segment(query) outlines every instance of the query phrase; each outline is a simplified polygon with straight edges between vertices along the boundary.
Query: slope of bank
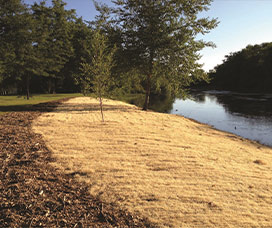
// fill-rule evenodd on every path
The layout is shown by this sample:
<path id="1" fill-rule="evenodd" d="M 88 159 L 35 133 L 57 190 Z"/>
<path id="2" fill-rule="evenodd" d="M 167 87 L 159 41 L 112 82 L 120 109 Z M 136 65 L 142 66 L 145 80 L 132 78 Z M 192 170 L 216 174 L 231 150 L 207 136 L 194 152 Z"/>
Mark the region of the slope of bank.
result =
<path id="1" fill-rule="evenodd" d="M 92 195 L 108 203 L 114 203 L 134 214 L 146 217 L 161 227 L 267 227 L 272 226 L 272 149 L 228 133 L 215 130 L 210 127 L 179 116 L 159 113 L 142 111 L 135 106 L 116 101 L 109 100 L 105 102 L 105 123 L 101 122 L 99 106 L 95 99 L 85 98 L 76 98 L 63 103 L 55 112 L 43 114 L 34 122 L 33 128 L 36 133 L 41 133 L 47 145 L 52 151 L 56 160 L 53 165 L 70 175 L 74 175 L 78 180 L 86 182 Z"/>
<path id="2" fill-rule="evenodd" d="M 151 227 L 146 221 L 124 211 L 112 205 L 102 203 L 100 200 L 90 195 L 86 184 L 77 182 L 72 175 L 67 175 L 55 169 L 50 163 L 54 161 L 51 155 L 51 151 L 46 147 L 41 136 L 32 132 L 31 127 L 32 121 L 36 118 L 43 112 L 53 110 L 60 102 L 51 102 L 29 107 L 30 111 L 8 113 L 0 116 L 0 227 L 97 227 Z"/>

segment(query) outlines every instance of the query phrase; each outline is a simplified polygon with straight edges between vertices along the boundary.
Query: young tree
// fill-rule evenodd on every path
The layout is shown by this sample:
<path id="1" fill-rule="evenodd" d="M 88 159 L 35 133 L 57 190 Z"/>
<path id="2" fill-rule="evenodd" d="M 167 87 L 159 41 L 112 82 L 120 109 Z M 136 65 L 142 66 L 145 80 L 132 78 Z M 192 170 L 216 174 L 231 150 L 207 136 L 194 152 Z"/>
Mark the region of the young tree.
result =
<path id="1" fill-rule="evenodd" d="M 113 60 L 113 56 L 115 52 L 116 48 L 109 48 L 107 43 L 107 39 L 105 35 L 104 36 L 98 28 L 94 33 L 91 45 L 91 58 L 81 63 L 81 69 L 82 73 L 80 79 L 84 83 L 88 86 L 86 89 L 92 90 L 95 94 L 99 100 L 102 119 L 104 123 L 103 104 L 103 96 L 105 96 L 109 89 L 112 83 L 111 74 L 111 70 L 114 64 Z"/>
<path id="2" fill-rule="evenodd" d="M 145 87 L 146 95 L 143 109 L 147 110 L 149 103 L 150 92 L 152 87 L 159 88 L 162 84 L 175 95 L 180 94 L 183 90 L 183 88 L 193 82 L 204 78 L 203 70 L 201 70 L 201 65 L 197 62 L 200 58 L 199 51 L 206 46 L 214 46 L 209 42 L 205 42 L 201 40 L 196 40 L 197 34 L 204 34 L 216 27 L 217 23 L 216 19 L 202 18 L 198 18 L 198 13 L 204 10 L 207 10 L 212 0 L 196 0 L 192 1 L 184 0 L 117 0 L 113 2 L 117 5 L 112 11 L 113 15 L 112 20 L 117 30 L 122 32 L 121 39 L 122 39 L 123 59 L 134 72 L 137 71 L 139 75 L 144 75 L 145 79 Z"/>

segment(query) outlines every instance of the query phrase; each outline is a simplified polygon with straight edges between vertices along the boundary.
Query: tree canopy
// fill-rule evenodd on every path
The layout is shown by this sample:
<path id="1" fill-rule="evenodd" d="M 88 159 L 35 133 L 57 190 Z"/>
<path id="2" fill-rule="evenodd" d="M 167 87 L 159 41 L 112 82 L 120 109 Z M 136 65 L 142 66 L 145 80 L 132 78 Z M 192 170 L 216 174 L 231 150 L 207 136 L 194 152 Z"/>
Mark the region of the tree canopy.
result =
<path id="1" fill-rule="evenodd" d="M 211 86 L 217 89 L 230 90 L 240 91 L 255 92 L 272 92 L 271 86 L 272 84 L 272 43 L 265 43 L 258 45 L 249 45 L 245 48 L 240 51 L 232 53 L 226 56 L 223 63 L 215 67 L 214 71 L 210 73 L 211 80 Z"/>
<path id="2" fill-rule="evenodd" d="M 73 53 L 73 49 L 71 41 L 72 28 L 71 23 L 73 23 L 75 18 L 75 13 L 71 10 L 64 10 L 65 3 L 61 0 L 52 0 L 52 6 L 47 6 L 45 0 L 39 3 L 35 3 L 31 6 L 26 5 L 20 0 L 15 0 L 7 1 L 1 0 L 0 3 L 1 8 L 0 13 L 1 34 L 0 39 L 0 66 L 2 82 L 2 86 L 6 87 L 10 84 L 17 87 L 18 93 L 25 91 L 28 99 L 29 98 L 30 82 L 38 82 L 37 86 L 41 88 L 45 86 L 40 84 L 48 84 L 50 88 L 50 79 L 54 78 L 61 77 L 60 72 Z M 48 79 L 43 80 L 44 76 Z"/>
<path id="3" fill-rule="evenodd" d="M 184 88 L 196 80 L 204 78 L 204 71 L 201 70 L 201 64 L 197 63 L 200 58 L 199 51 L 206 46 L 212 46 L 212 43 L 201 40 L 195 40 L 198 34 L 204 34 L 216 27 L 217 23 L 216 19 L 202 18 L 198 18 L 198 14 L 204 10 L 208 10 L 211 0 L 198 0 L 194 1 L 180 0 L 171 1 L 167 0 L 118 0 L 114 2 L 116 6 L 111 11 L 114 17 L 110 17 L 113 26 L 115 26 L 116 31 L 120 33 L 122 53 L 122 61 L 127 63 L 128 68 L 142 77 L 145 85 L 146 97 L 144 107 L 145 111 L 148 107 L 150 94 L 152 87 L 158 90 L 163 86 L 176 95 L 181 93 Z"/>
<path id="4" fill-rule="evenodd" d="M 29 97 L 30 92 L 77 92 L 86 87 L 80 82 L 78 86 L 75 81 L 81 73 L 80 69 L 82 60 L 92 59 L 93 51 L 92 45 L 95 41 L 95 34 L 98 29 L 107 40 L 108 47 L 116 49 L 112 58 L 116 65 L 110 68 L 111 82 L 111 90 L 119 93 L 146 93 L 144 109 L 148 108 L 150 95 L 165 93 L 179 96 L 186 87 L 197 80 L 205 79 L 205 75 L 198 61 L 200 57 L 199 51 L 206 46 L 213 46 L 213 44 L 196 38 L 198 34 L 205 34 L 217 26 L 217 20 L 208 18 L 200 18 L 199 13 L 207 9 L 213 0 L 196 0 L 192 1 L 182 0 L 121 0 L 113 1 L 115 7 L 111 8 L 94 2 L 100 13 L 93 22 L 87 22 L 77 16 L 75 10 L 66 10 L 64 0 L 51 0 L 51 4 L 47 4 L 46 0 L 27 5 L 21 0 L 0 1 L 0 88 L 6 90 L 10 87 L 16 88 L 18 93 L 24 93 Z"/>
<path id="5" fill-rule="evenodd" d="M 103 97 L 108 94 L 110 87 L 112 83 L 111 73 L 111 69 L 114 64 L 113 58 L 116 48 L 109 48 L 107 39 L 98 28 L 93 35 L 91 47 L 91 58 L 87 59 L 82 58 L 83 62 L 81 64 L 81 70 L 82 72 L 80 76 L 78 77 L 81 84 L 85 85 L 84 89 L 88 90 L 88 92 L 92 91 L 100 101 L 100 107 L 102 118 L 103 123 L 104 121 L 103 106 Z"/>
<path id="6" fill-rule="evenodd" d="M 20 0 L 12 0 L 10 1 L 0 0 L 0 61 L 2 73 L 1 72 L 2 84 L 7 84 L 14 80 L 18 80 L 28 74 L 28 71 L 33 69 L 28 63 L 32 55 L 28 55 L 33 51 L 32 44 L 32 38 L 31 31 L 32 25 L 29 18 L 28 9 Z"/>

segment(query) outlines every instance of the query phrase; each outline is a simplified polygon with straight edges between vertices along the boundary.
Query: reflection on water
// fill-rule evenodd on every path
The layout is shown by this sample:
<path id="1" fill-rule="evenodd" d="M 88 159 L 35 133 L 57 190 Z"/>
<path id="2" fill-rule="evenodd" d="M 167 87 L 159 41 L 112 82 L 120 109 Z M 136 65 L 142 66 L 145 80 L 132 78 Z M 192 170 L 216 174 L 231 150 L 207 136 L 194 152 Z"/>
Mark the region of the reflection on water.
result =
<path id="1" fill-rule="evenodd" d="M 272 94 L 260 95 L 262 94 L 247 94 L 212 91 L 207 91 L 205 92 L 192 93 L 190 99 L 182 100 L 178 99 L 174 102 L 172 110 L 168 113 L 177 114 L 194 119 L 200 122 L 208 124 L 218 129 L 234 133 L 243 137 L 258 141 L 264 144 L 272 146 Z"/>
<path id="2" fill-rule="evenodd" d="M 173 104 L 175 100 L 176 99 L 168 95 L 151 95 L 150 100 L 149 109 L 153 110 L 153 111 L 165 113 L 170 113 L 173 108 Z M 145 94 L 139 94 L 133 98 L 129 100 L 129 103 L 137 105 L 139 107 L 143 107 L 145 99 Z"/>

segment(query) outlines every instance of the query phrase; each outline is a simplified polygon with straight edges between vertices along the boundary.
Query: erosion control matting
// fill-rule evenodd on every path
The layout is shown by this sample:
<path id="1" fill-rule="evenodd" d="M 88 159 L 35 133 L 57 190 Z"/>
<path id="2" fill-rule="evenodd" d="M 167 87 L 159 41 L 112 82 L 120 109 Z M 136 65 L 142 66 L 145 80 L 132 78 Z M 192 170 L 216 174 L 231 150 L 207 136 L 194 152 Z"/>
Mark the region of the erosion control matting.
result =
<path id="1" fill-rule="evenodd" d="M 151 227 L 147 220 L 132 215 L 112 205 L 104 203 L 90 195 L 87 187 L 84 183 L 80 183 L 73 179 L 73 177 L 63 173 L 49 164 L 53 161 L 51 153 L 46 147 L 40 134 L 34 134 L 31 130 L 31 122 L 36 118 L 44 111 L 49 111 L 53 109 L 57 106 L 58 102 L 51 102 L 46 104 L 32 106 L 30 111 L 8 113 L 4 115 L 0 116 L 0 227 Z"/>

